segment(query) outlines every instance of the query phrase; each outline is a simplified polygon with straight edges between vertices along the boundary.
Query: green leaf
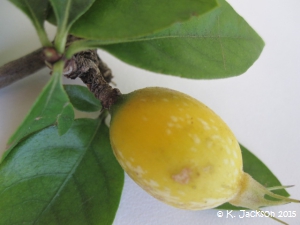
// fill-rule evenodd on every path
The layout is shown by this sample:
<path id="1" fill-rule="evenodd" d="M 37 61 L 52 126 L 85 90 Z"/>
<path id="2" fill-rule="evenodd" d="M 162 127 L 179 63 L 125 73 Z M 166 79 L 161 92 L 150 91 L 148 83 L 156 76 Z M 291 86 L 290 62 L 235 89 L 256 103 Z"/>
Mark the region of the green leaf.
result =
<path id="1" fill-rule="evenodd" d="M 24 12 L 29 18 L 32 22 L 39 36 L 41 42 L 43 46 L 51 46 L 51 43 L 48 38 L 44 28 L 44 21 L 46 20 L 48 5 L 48 0 L 8 0 L 11 2 Z"/>
<path id="2" fill-rule="evenodd" d="M 122 60 L 135 66 L 150 70 L 155 72 L 195 79 L 202 79 L 223 78 L 238 75 L 244 73 L 255 61 L 259 56 L 264 46 L 264 42 L 256 32 L 248 25 L 246 21 L 235 12 L 230 5 L 223 0 L 219 0 L 220 7 L 201 17 L 194 18 L 186 22 L 176 24 L 160 32 L 139 39 L 134 42 L 123 43 L 110 45 L 104 45 L 101 47 Z"/>
<path id="3" fill-rule="evenodd" d="M 283 186 L 280 182 L 276 177 L 267 167 L 267 166 L 246 148 L 244 146 L 240 145 L 242 151 L 243 165 L 243 171 L 249 174 L 257 181 L 266 187 L 268 187 Z M 239 207 L 235 207 L 228 203 L 226 203 L 222 205 L 217 207 L 217 209 L 235 210 L 239 210 L 243 208 Z M 289 195 L 287 191 L 283 189 L 279 189 L 281 190 L 274 190 L 273 192 L 280 195 L 288 197 Z"/>
<path id="4" fill-rule="evenodd" d="M 96 0 L 83 0 L 85 1 L 79 0 L 49 0 L 51 3 L 56 19 L 58 29 L 57 30 L 57 34 L 55 38 L 55 46 L 60 53 L 64 53 L 65 44 L 68 33 L 71 26 L 79 17 L 87 11 L 94 2 Z"/>
<path id="5" fill-rule="evenodd" d="M 124 39 L 146 35 L 167 27 L 178 21 L 185 21 L 194 16 L 202 15 L 217 6 L 216 0 L 177 0 L 171 2 L 167 0 L 96 0 L 92 6 L 72 27 L 70 32 L 76 36 L 92 39 L 110 40 L 113 39 Z"/>
<path id="6" fill-rule="evenodd" d="M 62 135 L 66 133 L 70 128 L 71 127 L 74 120 L 75 116 L 73 108 L 74 107 L 70 104 L 72 103 L 67 103 L 64 107 L 61 113 L 61 114 L 58 115 L 57 118 L 58 129 L 59 135 Z"/>
<path id="7" fill-rule="evenodd" d="M 9 147 L 7 149 L 2 158 L 2 160 L 6 157 L 12 148 L 23 138 L 32 133 L 42 129 L 50 125 L 54 124 L 57 120 L 58 115 L 60 115 L 64 110 L 64 107 L 68 105 L 69 101 L 68 97 L 63 88 L 61 81 L 63 66 L 64 66 L 63 62 L 59 62 L 54 65 L 52 76 L 50 80 L 39 96 L 29 112 L 20 126 L 16 131 L 11 137 L 8 142 Z M 64 117 L 68 117 L 71 118 L 74 113 L 69 107 L 68 111 L 64 112 Z"/>
<path id="8" fill-rule="evenodd" d="M 124 173 L 115 158 L 111 149 L 108 130 L 107 126 L 99 120 L 84 119 L 75 120 L 70 131 L 59 137 L 57 127 L 52 126 L 34 134 L 17 145 L 0 165 L 0 225 L 20 224 L 51 225 L 111 225 L 117 210 L 123 185 Z"/>
<path id="9" fill-rule="evenodd" d="M 69 97 L 70 101 L 75 108 L 81 111 L 89 112 L 93 112 L 98 111 L 101 109 L 101 104 L 99 100 L 85 87 L 80 85 L 64 85 L 64 88 Z"/>

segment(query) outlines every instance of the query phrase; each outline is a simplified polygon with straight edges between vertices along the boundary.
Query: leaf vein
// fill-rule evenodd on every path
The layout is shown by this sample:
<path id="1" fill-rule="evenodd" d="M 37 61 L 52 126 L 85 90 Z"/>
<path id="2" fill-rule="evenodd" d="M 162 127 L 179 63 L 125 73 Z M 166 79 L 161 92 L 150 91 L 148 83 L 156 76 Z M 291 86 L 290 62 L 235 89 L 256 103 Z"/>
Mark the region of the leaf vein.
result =
<path id="1" fill-rule="evenodd" d="M 220 34 L 220 16 L 217 17 L 218 25 L 218 39 L 220 44 L 222 57 L 223 61 L 224 70 L 226 70 L 226 63 L 224 50 L 223 46 L 222 41 L 219 34 Z"/>
<path id="2" fill-rule="evenodd" d="M 59 195 L 59 194 L 65 186 L 67 183 L 72 177 L 76 169 L 81 162 L 84 157 L 85 154 L 89 148 L 100 126 L 102 121 L 99 121 L 91 138 L 88 143 L 85 147 L 85 149 L 72 168 L 65 179 L 57 190 L 56 192 L 51 199 L 51 200 L 41 212 L 34 222 L 33 221 L 33 225 L 37 223 L 37 222 L 41 216 L 53 203 Z"/>
<path id="3" fill-rule="evenodd" d="M 54 174 L 50 173 L 44 173 L 46 174 L 41 174 L 33 176 L 26 178 L 21 179 L 16 182 L 11 184 L 11 185 L 8 186 L 0 192 L 0 196 L 5 192 L 12 188 L 20 183 L 24 182 L 25 181 L 33 179 L 38 177 L 49 176 L 64 175 L 67 173 L 54 173 L 56 174 L 52 173 Z"/>

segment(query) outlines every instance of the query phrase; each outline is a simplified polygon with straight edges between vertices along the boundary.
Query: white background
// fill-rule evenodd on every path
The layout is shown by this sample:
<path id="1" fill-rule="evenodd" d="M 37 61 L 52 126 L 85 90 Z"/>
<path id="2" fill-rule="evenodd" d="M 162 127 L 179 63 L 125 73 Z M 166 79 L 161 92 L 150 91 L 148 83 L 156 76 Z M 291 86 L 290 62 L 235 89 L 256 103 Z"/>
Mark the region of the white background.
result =
<path id="1" fill-rule="evenodd" d="M 118 88 L 124 93 L 148 86 L 164 86 L 184 92 L 198 99 L 206 104 L 222 117 L 232 129 L 239 141 L 255 154 L 273 171 L 284 185 L 295 184 L 294 188 L 289 189 L 290 194 L 295 198 L 300 199 L 300 165 L 299 161 L 300 153 L 299 143 L 300 139 L 300 27 L 300 0 L 230 0 L 231 5 L 237 10 L 264 39 L 266 45 L 259 59 L 244 75 L 232 78 L 219 80 L 190 80 L 152 73 L 126 65 L 117 59 L 104 52 L 99 51 L 101 57 L 112 68 Z M 193 211 L 187 211 L 173 208 L 162 203 L 147 194 L 126 176 L 125 185 L 119 209 L 113 225 L 188 225 L 211 224 L 279 224 L 270 219 L 264 218 L 233 219 L 217 218 L 217 210 Z M 49 79 L 49 70 L 44 69 L 29 77 L 0 90 L 0 148 L 1 152 L 5 149 L 6 141 L 21 122 L 41 90 Z M 29 21 L 20 11 L 7 1 L 1 0 L 0 5 L 0 65 L 24 55 L 40 47 L 35 31 Z M 285 210 L 297 212 L 296 218 L 284 218 L 289 224 L 300 224 L 300 204 L 290 204 L 282 206 L 267 208 L 277 213 Z M 51 38 L 56 30 L 48 24 L 47 28 Z M 73 81 L 65 80 L 70 83 Z"/>

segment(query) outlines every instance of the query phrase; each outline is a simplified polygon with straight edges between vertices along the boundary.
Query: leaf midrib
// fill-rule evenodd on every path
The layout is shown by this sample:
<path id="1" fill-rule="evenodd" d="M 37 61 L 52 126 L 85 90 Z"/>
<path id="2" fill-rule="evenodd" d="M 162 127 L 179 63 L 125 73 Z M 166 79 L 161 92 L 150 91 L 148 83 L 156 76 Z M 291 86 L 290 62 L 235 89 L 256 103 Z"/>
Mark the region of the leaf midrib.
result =
<path id="1" fill-rule="evenodd" d="M 51 176 L 67 175 L 65 174 L 67 173 L 43 173 L 45 174 L 34 175 L 36 176 L 31 176 L 26 178 L 20 179 L 16 182 L 15 182 L 8 186 L 0 192 L 0 196 L 4 194 L 6 191 L 23 182 L 29 180 L 40 177 Z"/>
<path id="2" fill-rule="evenodd" d="M 87 151 L 91 145 L 94 138 L 97 133 L 100 126 L 102 122 L 103 121 L 99 120 L 95 130 L 90 140 L 86 146 L 84 148 L 86 149 L 82 152 L 81 157 L 79 157 L 77 161 L 74 165 L 73 167 L 68 174 L 68 175 L 64 181 L 58 189 L 54 195 L 51 199 L 51 200 L 47 205 L 41 212 L 33 223 L 33 225 L 35 225 L 41 217 L 45 211 L 47 211 L 59 195 L 59 194 L 63 189 L 67 183 L 72 177 L 72 176 L 77 168 L 79 166 L 83 159 L 86 154 Z"/>
<path id="3" fill-rule="evenodd" d="M 68 0 L 67 3 L 66 9 L 64 13 L 65 17 L 63 18 L 62 25 L 62 29 L 67 31 L 67 24 L 69 17 L 71 4 L 71 0 Z"/>
<path id="4" fill-rule="evenodd" d="M 253 38 L 238 36 L 224 36 L 216 34 L 215 36 L 209 35 L 208 36 L 204 35 L 169 35 L 165 36 L 147 37 L 142 37 L 137 39 L 117 40 L 93 40 L 77 41 L 83 43 L 82 46 L 86 45 L 90 47 L 94 47 L 119 44 L 124 44 L 138 42 L 143 42 L 160 40 L 165 39 L 217 39 L 215 40 L 224 39 L 242 39 L 251 41 L 257 38 L 253 37 Z"/>
<path id="5" fill-rule="evenodd" d="M 40 22 L 36 16 L 36 13 L 35 15 L 34 11 L 28 2 L 29 1 L 25 1 L 25 3 L 28 9 L 31 14 L 33 20 L 33 24 L 34 23 L 36 28 L 42 30 L 43 30 L 43 27 L 41 27 L 41 23 Z"/>

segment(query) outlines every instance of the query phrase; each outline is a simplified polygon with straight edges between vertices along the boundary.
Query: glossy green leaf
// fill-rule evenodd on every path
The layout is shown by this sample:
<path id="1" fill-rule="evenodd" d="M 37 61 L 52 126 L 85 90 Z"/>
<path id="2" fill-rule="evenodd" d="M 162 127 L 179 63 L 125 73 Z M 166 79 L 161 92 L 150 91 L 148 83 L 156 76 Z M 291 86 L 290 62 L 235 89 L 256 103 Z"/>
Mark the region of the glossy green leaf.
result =
<path id="1" fill-rule="evenodd" d="M 63 62 L 59 62 L 54 65 L 52 76 L 50 80 L 39 96 L 29 112 L 20 126 L 16 131 L 11 137 L 8 142 L 8 150 L 3 154 L 2 160 L 18 142 L 23 138 L 32 133 L 42 129 L 48 126 L 53 124 L 57 121 L 57 117 L 63 112 L 64 108 L 69 102 L 68 97 L 63 88 L 61 81 L 63 66 Z M 69 110 L 64 112 L 64 117 L 72 117 L 73 110 Z"/>
<path id="2" fill-rule="evenodd" d="M 246 148 L 244 146 L 240 145 L 242 153 L 243 163 L 243 171 L 249 174 L 257 181 L 266 187 L 270 187 L 283 186 L 280 182 L 276 177 L 267 167 L 267 166 L 252 153 Z M 232 206 L 231 204 L 227 203 L 226 203 L 216 208 L 220 209 L 237 210 L 243 209 L 240 207 Z M 289 195 L 287 191 L 283 189 L 279 189 L 281 190 L 274 190 L 273 192 L 280 195 L 288 197 Z"/>
<path id="3" fill-rule="evenodd" d="M 59 0 L 49 0 L 51 3 L 56 19 L 58 29 L 57 30 L 57 34 L 55 38 L 55 45 L 58 51 L 63 52 L 64 50 L 66 40 L 68 32 L 72 24 L 83 14 L 89 9 L 94 2 L 96 0 L 63 0 L 65 1 Z"/>
<path id="4" fill-rule="evenodd" d="M 130 40 L 132 42 L 109 45 L 104 45 L 101 47 L 124 61 L 135 66 L 150 70 L 155 72 L 195 79 L 202 79 L 223 78 L 238 75 L 244 73 L 254 62 L 259 56 L 264 46 L 264 42 L 260 37 L 247 23 L 243 18 L 238 15 L 230 5 L 223 0 L 219 0 L 220 7 L 201 17 L 194 18 L 186 22 L 176 24 L 162 31 L 149 36 L 143 37 L 136 41 Z"/>
<path id="5" fill-rule="evenodd" d="M 101 109 L 101 104 L 100 102 L 86 87 L 79 85 L 64 85 L 64 88 L 69 97 L 70 101 L 75 108 L 81 111 L 89 112 L 93 112 L 98 111 Z"/>
<path id="6" fill-rule="evenodd" d="M 107 126 L 99 120 L 85 119 L 79 119 L 74 122 L 69 132 L 62 136 L 58 135 L 57 127 L 51 126 L 25 139 L 17 145 L 0 165 L 0 225 L 20 224 L 51 225 L 111 225 L 113 221 L 118 206 L 123 185 L 124 173 L 115 158 L 111 149 L 108 130 Z"/>
<path id="7" fill-rule="evenodd" d="M 92 7 L 71 27 L 71 33 L 77 36 L 92 39 L 111 40 L 124 39 L 146 35 L 167 27 L 178 21 L 186 21 L 192 17 L 201 15 L 207 12 L 217 6 L 216 0 L 177 0 L 171 2 L 167 0 L 96 0 Z"/>
<path id="8" fill-rule="evenodd" d="M 72 104 L 68 102 L 64 107 L 62 111 L 57 117 L 58 131 L 60 135 L 62 135 L 66 133 L 70 128 L 71 127 L 75 117 L 74 110 Z"/>
<path id="9" fill-rule="evenodd" d="M 48 7 L 48 0 L 8 0 L 11 2 L 24 12 L 29 18 L 32 22 L 40 38 L 40 40 L 44 46 L 51 46 L 51 42 L 49 41 L 45 31 L 44 28 L 44 22 L 46 19 L 47 14 L 46 14 Z"/>

